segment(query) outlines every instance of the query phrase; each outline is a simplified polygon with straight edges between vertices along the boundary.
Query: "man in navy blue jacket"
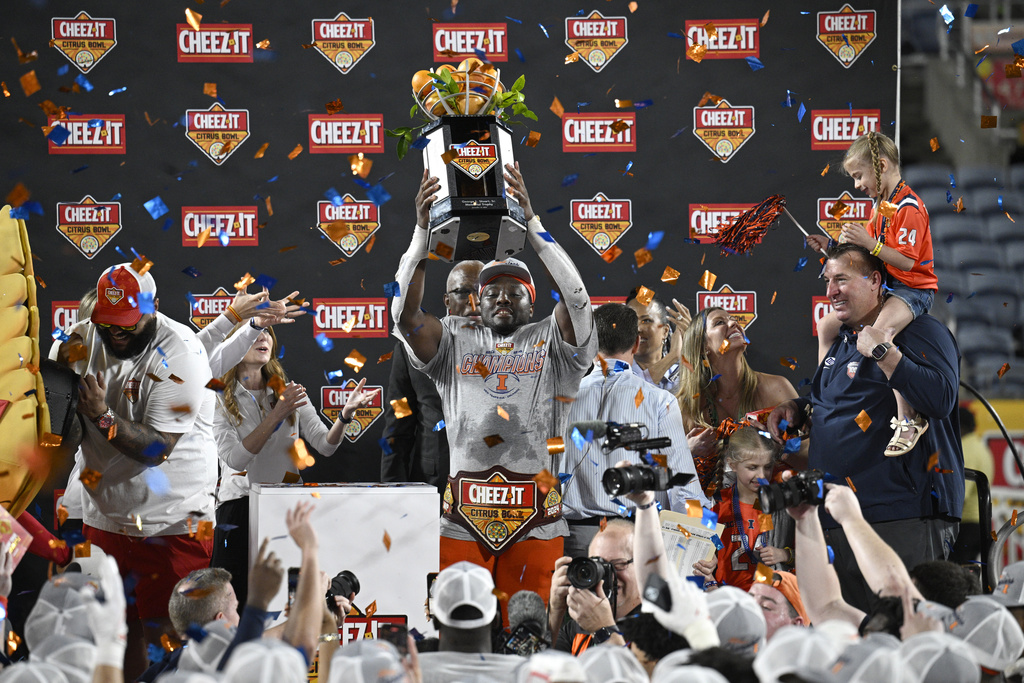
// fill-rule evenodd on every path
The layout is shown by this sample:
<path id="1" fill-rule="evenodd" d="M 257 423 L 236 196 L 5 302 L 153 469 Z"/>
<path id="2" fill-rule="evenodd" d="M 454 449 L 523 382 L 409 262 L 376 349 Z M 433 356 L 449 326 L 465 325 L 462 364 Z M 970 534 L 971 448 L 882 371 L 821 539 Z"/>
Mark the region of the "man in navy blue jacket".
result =
<path id="1" fill-rule="evenodd" d="M 893 330 L 872 327 L 884 301 L 885 265 L 863 248 L 841 243 L 829 250 L 823 276 L 827 284 L 827 296 L 843 325 L 838 337 L 814 376 L 810 396 L 781 403 L 772 413 L 769 422 L 773 435 L 780 438 L 780 421 L 786 420 L 792 429 L 810 423 L 809 467 L 826 472 L 826 481 L 848 482 L 855 490 L 866 519 L 910 569 L 924 561 L 946 558 L 955 540 L 964 499 L 964 466 L 958 419 L 959 352 L 953 336 L 943 324 L 927 314 L 919 316 L 893 339 Z M 870 613 L 874 601 L 842 530 L 822 509 L 822 522 L 846 602 Z M 897 458 L 883 455 L 891 435 L 890 420 L 897 413 L 893 390 L 898 390 L 917 411 L 928 418 L 930 427 L 910 452 Z M 806 418 L 808 404 L 814 409 Z"/>

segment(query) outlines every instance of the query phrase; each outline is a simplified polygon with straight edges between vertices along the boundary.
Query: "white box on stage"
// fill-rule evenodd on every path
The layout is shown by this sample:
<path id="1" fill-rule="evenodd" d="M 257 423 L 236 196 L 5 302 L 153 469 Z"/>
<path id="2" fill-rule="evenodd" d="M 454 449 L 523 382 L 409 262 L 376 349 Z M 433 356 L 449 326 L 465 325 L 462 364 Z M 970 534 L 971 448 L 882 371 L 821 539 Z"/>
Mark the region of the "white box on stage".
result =
<path id="1" fill-rule="evenodd" d="M 435 487 L 424 484 L 329 484 L 312 487 L 299 484 L 254 484 L 250 496 L 249 565 L 253 565 L 263 537 L 271 539 L 268 547 L 280 557 L 285 568 L 300 566 L 301 553 L 288 533 L 284 515 L 300 501 L 313 502 L 312 523 L 319 536 L 319 567 L 331 577 L 343 570 L 353 571 L 360 583 L 360 590 L 355 599 L 356 606 L 365 614 L 369 605 L 376 605 L 371 617 L 348 617 L 343 632 L 343 643 L 369 635 L 376 639 L 378 627 L 383 624 L 403 624 L 426 635 L 434 632 L 426 618 L 427 575 L 439 569 L 439 495 Z M 287 600 L 287 586 L 285 582 L 270 604 L 269 612 L 281 611 L 280 623 Z M 385 542 L 385 533 L 390 542 L 390 550 Z"/>

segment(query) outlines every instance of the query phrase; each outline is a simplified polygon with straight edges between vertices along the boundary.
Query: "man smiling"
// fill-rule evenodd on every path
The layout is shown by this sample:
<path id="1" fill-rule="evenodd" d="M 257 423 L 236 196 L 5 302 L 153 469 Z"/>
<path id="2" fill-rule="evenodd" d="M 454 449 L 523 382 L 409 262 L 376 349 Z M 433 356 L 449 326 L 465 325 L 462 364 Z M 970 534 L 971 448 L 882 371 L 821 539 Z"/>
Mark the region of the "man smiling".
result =
<path id="1" fill-rule="evenodd" d="M 207 354 L 193 331 L 159 313 L 154 276 L 125 263 L 107 270 L 97 282 L 97 302 L 90 319 L 77 324 L 57 356 L 81 375 L 78 412 L 83 418 L 84 536 L 116 559 L 123 576 L 134 584 L 135 603 L 129 607 L 129 646 L 124 674 L 133 680 L 144 668 L 147 652 L 142 638 L 159 647 L 160 636 L 169 629 L 168 600 L 175 583 L 193 570 L 209 566 L 213 533 L 196 533 L 202 520 L 212 520 L 217 468 L 216 446 L 211 433 L 215 393 L 204 388 L 212 377 Z"/>
<path id="2" fill-rule="evenodd" d="M 445 515 L 441 522 L 440 569 L 466 559 L 491 570 L 498 590 L 510 595 L 523 588 L 547 597 L 551 581 L 551 568 L 562 553 L 566 525 L 561 515 L 561 494 L 557 480 L 538 483 L 533 480 L 541 470 L 556 471 L 546 440 L 562 436 L 569 405 L 597 349 L 589 297 L 574 263 L 535 217 L 518 167 L 506 166 L 507 189 L 523 208 L 528 223 L 529 240 L 560 291 L 553 315 L 531 324 L 537 290 L 527 266 L 518 260 L 491 261 L 479 276 L 480 323 L 452 315 L 441 320 L 420 309 L 425 273 L 429 208 L 440 185 L 424 173 L 416 200 L 418 224 L 395 277 L 402 288 L 392 305 L 396 336 L 409 348 L 411 362 L 434 380 L 441 396 L 451 453 L 451 477 L 443 496 Z"/>
<path id="3" fill-rule="evenodd" d="M 850 244 L 841 244 L 829 250 L 823 276 L 827 284 L 827 296 L 843 326 L 812 381 L 810 396 L 781 403 L 770 416 L 771 434 L 780 439 L 780 421 L 798 428 L 805 420 L 805 406 L 812 405 L 809 466 L 841 482 L 846 481 L 857 490 L 864 517 L 910 569 L 927 560 L 944 559 L 955 539 L 964 499 L 964 467 L 958 417 L 959 352 L 952 334 L 935 317 L 920 315 L 894 339 L 892 330 L 872 327 L 882 307 L 884 264 L 864 249 Z M 840 524 L 822 512 L 826 540 L 836 555 L 834 563 L 845 601 L 866 612 L 871 611 L 873 596 L 860 572 Z M 889 437 L 889 418 L 895 412 L 895 388 L 932 424 L 912 451 L 898 459 L 884 456 Z"/>

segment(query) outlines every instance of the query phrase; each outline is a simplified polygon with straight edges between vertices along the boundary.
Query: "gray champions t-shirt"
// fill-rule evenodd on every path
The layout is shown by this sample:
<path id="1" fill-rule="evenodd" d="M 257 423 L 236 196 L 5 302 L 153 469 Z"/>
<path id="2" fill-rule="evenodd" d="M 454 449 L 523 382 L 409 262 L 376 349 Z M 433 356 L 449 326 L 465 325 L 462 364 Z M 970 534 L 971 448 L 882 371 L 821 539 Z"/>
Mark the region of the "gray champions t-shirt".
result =
<path id="1" fill-rule="evenodd" d="M 441 320 L 443 330 L 437 354 L 429 363 L 423 364 L 409 348 L 411 363 L 434 380 L 441 397 L 450 449 L 451 473 L 486 470 L 496 465 L 530 477 L 544 469 L 552 470 L 555 461 L 548 453 L 546 439 L 563 436 L 571 401 L 556 400 L 556 396 L 573 399 L 597 351 L 595 332 L 577 348 L 563 341 L 554 316 L 525 325 L 508 336 L 502 336 L 485 326 L 473 323 L 467 318 L 449 316 Z M 525 538 L 549 539 L 565 535 L 568 527 L 564 520 L 532 529 Z M 475 540 L 468 532 L 448 519 L 441 519 L 441 535 L 452 539 Z M 489 448 L 484 438 L 497 434 L 503 441 Z M 477 363 L 482 363 L 488 370 L 487 378 L 481 378 Z M 507 421 L 499 411 L 499 406 L 507 416 Z"/>

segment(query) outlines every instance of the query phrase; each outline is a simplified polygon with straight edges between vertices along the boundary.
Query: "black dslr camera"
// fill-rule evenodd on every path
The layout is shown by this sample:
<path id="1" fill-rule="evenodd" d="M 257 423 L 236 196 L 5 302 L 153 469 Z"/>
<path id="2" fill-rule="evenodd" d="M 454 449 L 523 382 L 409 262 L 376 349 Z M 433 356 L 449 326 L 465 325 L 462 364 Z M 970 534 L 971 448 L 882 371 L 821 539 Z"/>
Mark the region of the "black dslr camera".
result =
<path id="1" fill-rule="evenodd" d="M 824 486 L 824 473 L 819 470 L 807 470 L 798 473 L 787 481 L 759 487 L 759 495 L 762 511 L 769 514 L 790 507 L 794 507 L 801 504 L 820 505 L 824 500 L 825 495 Z"/>
<path id="2" fill-rule="evenodd" d="M 615 609 L 617 589 L 617 580 L 615 568 L 609 561 L 597 556 L 592 557 L 579 557 L 572 560 L 567 569 L 567 577 L 571 585 L 580 590 L 592 590 L 596 595 L 598 584 L 603 585 L 605 595 L 613 606 L 613 614 Z"/>
<path id="3" fill-rule="evenodd" d="M 615 467 L 606 469 L 602 477 L 602 486 L 610 496 L 616 496 L 645 491 L 661 491 L 686 484 L 693 478 L 693 474 L 673 474 L 672 469 L 660 467 L 652 467 L 644 465 L 631 465 L 623 467 Z"/>
<path id="4" fill-rule="evenodd" d="M 343 570 L 336 575 L 332 580 L 329 588 L 325 595 L 327 605 L 331 612 L 336 615 L 338 614 L 338 608 L 333 597 L 338 596 L 349 598 L 353 593 L 358 594 L 360 590 L 360 584 L 358 579 L 353 572 L 347 570 Z"/>

